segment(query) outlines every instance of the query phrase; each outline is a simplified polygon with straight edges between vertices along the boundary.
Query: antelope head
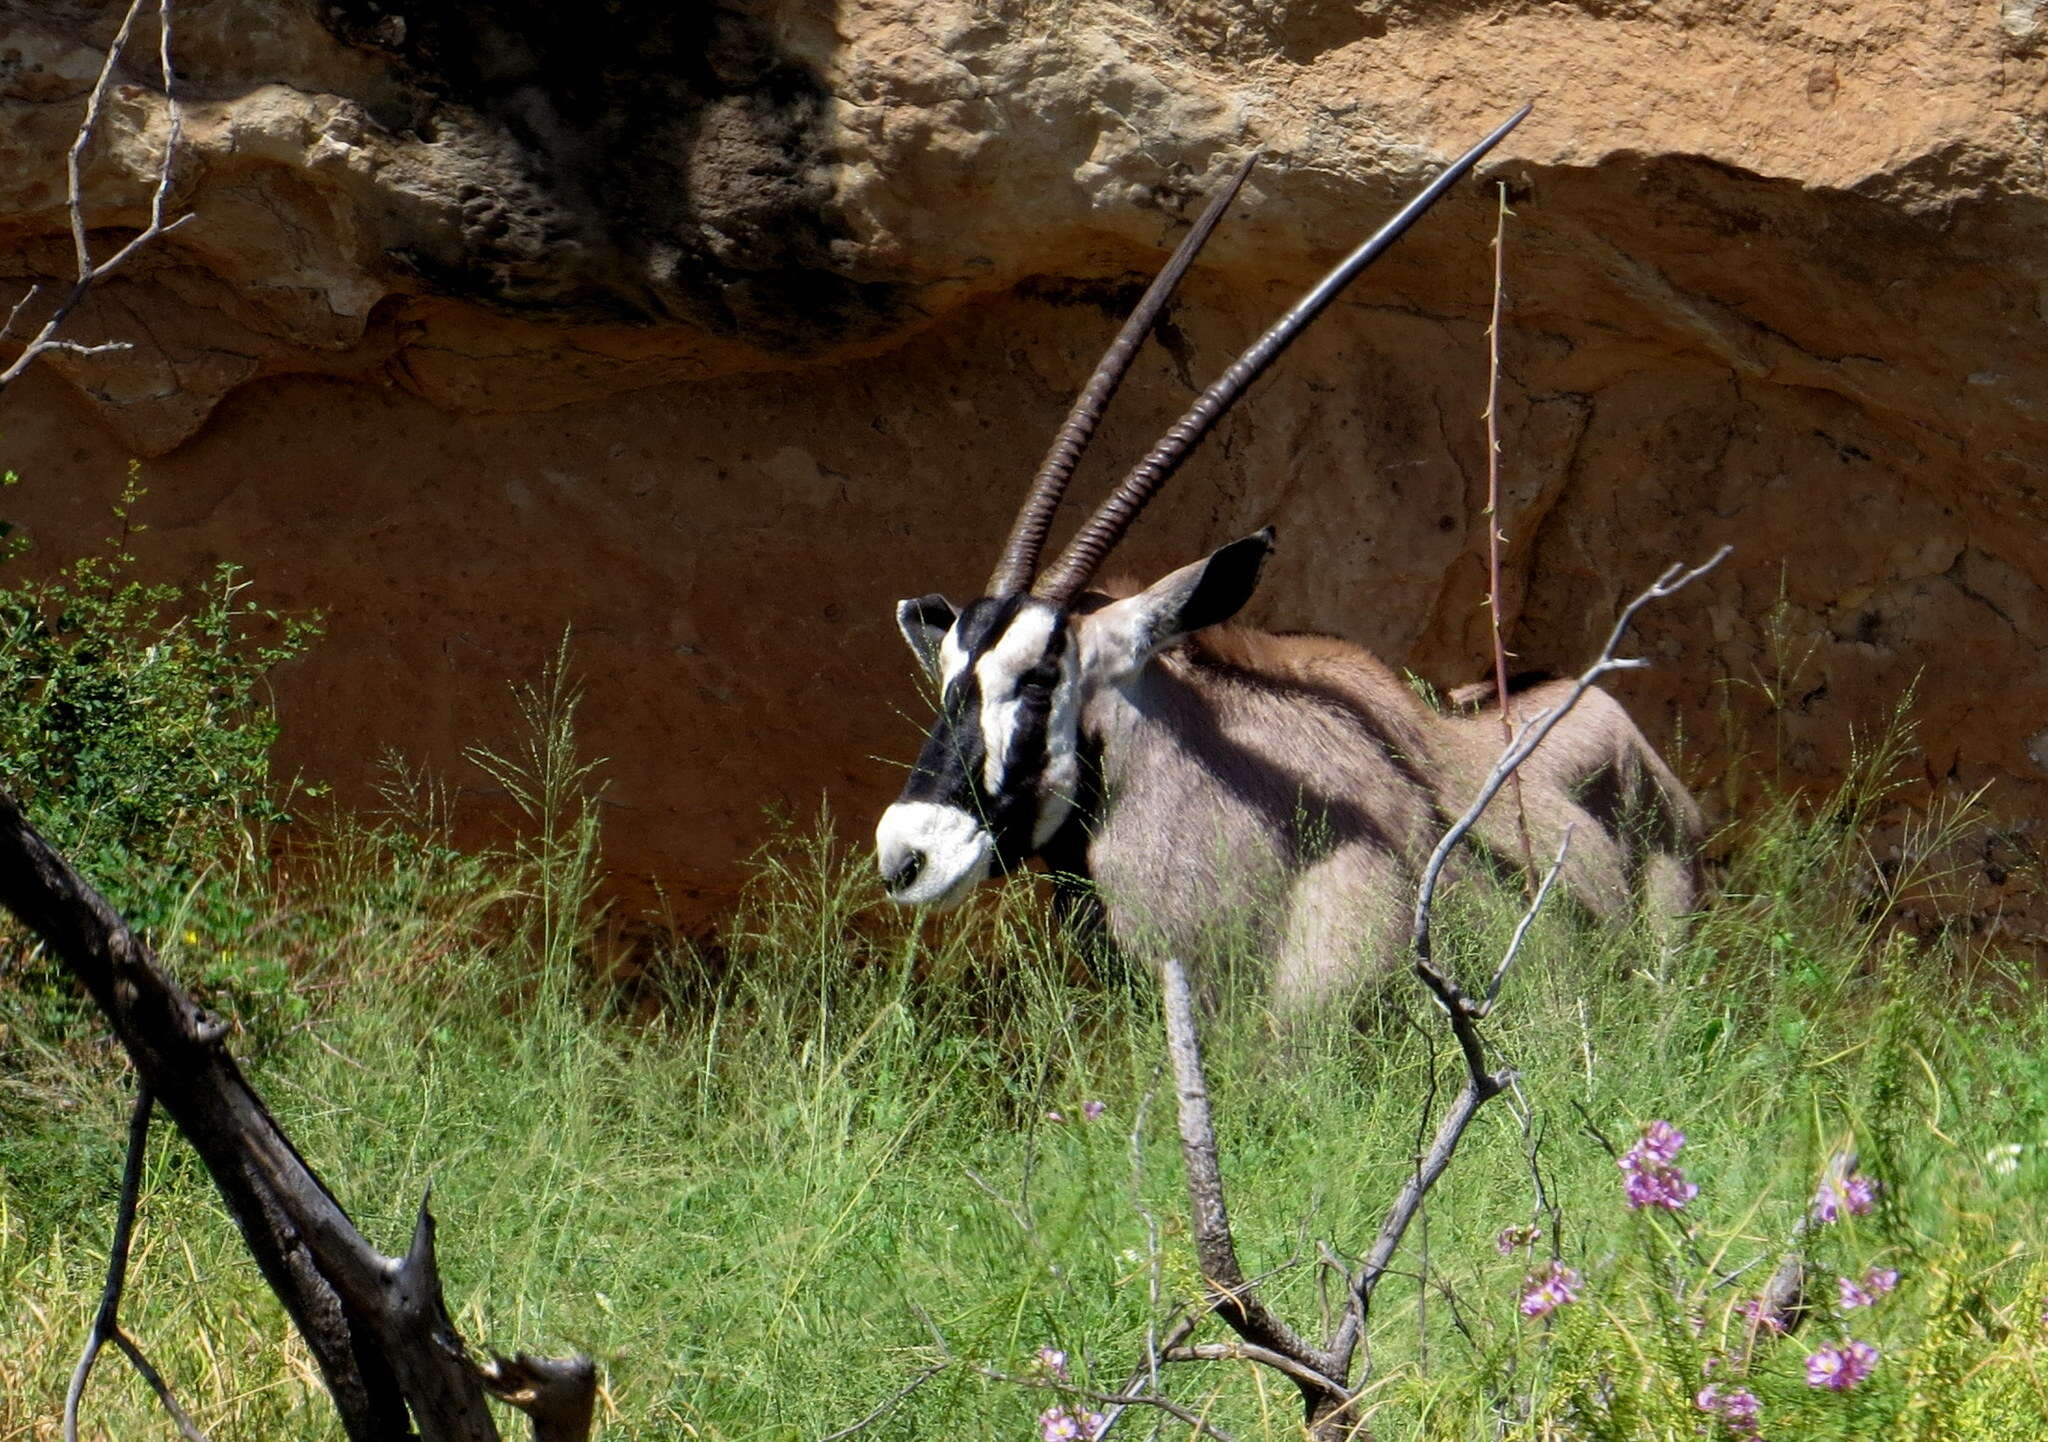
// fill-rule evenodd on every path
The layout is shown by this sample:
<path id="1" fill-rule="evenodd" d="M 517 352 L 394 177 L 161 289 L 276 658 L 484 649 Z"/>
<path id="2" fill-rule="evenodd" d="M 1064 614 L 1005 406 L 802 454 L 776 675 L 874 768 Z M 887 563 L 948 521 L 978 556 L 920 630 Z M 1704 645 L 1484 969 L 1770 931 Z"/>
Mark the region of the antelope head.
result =
<path id="1" fill-rule="evenodd" d="M 1246 388 L 1332 300 L 1529 113 L 1526 106 L 1444 172 L 1337 266 L 1230 366 L 1127 474 L 1051 565 L 1032 578 L 1069 478 L 1111 397 L 1177 286 L 1252 168 L 1248 158 L 1205 210 L 1145 294 L 1083 388 L 1036 476 L 982 597 L 960 607 L 937 593 L 898 603 L 898 626 L 938 691 L 939 711 L 900 796 L 877 826 L 877 858 L 889 896 L 900 904 L 951 908 L 993 873 L 1012 870 L 1051 841 L 1074 814 L 1082 787 L 1081 718 L 1091 694 L 1130 680 L 1160 651 L 1189 633 L 1231 618 L 1249 599 L 1274 539 L 1269 527 L 1174 572 L 1137 595 L 1088 608 L 1075 606 L 1087 584 L 1146 504 Z"/>

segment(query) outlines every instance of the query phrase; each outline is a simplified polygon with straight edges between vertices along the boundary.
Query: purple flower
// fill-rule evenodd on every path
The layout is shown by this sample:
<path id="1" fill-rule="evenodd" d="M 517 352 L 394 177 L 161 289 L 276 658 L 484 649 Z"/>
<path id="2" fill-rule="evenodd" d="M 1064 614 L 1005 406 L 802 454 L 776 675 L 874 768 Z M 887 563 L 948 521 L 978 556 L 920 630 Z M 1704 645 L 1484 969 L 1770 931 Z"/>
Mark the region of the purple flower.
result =
<path id="1" fill-rule="evenodd" d="M 1876 1299 L 1890 1293 L 1896 1286 L 1899 1274 L 1896 1269 L 1881 1269 L 1873 1267 L 1867 1269 L 1860 1283 L 1848 1277 L 1838 1277 L 1838 1307 L 1844 1311 L 1873 1305 Z"/>
<path id="2" fill-rule="evenodd" d="M 1625 1197 L 1630 1210 L 1636 1210 L 1650 1206 L 1676 1212 L 1698 1194 L 1698 1186 L 1688 1181 L 1681 1169 L 1673 1166 L 1651 1164 L 1628 1170 L 1625 1183 Z"/>
<path id="3" fill-rule="evenodd" d="M 1759 1437 L 1760 1403 L 1746 1387 L 1724 1393 L 1718 1385 L 1710 1384 L 1696 1393 L 1695 1404 L 1697 1410 L 1723 1419 L 1731 1432 L 1740 1437 L 1753 1439 Z"/>
<path id="4" fill-rule="evenodd" d="M 1043 1442 L 1092 1442 L 1107 1428 L 1107 1419 L 1099 1412 L 1088 1412 L 1077 1416 L 1062 1406 L 1055 1406 L 1041 1413 L 1038 1419 Z"/>
<path id="5" fill-rule="evenodd" d="M 1755 1326 L 1760 1329 L 1773 1333 L 1778 1333 L 1784 1330 L 1784 1322 L 1768 1309 L 1761 1298 L 1752 1298 L 1738 1305 L 1735 1310 Z"/>
<path id="6" fill-rule="evenodd" d="M 1067 1119 L 1064 1114 L 1056 1109 L 1047 1109 L 1044 1114 L 1045 1120 L 1052 1123 L 1064 1123 Z"/>
<path id="7" fill-rule="evenodd" d="M 1868 1343 L 1853 1340 L 1844 1345 L 1829 1345 L 1808 1356 L 1806 1360 L 1806 1380 L 1810 1387 L 1841 1391 L 1853 1388 L 1867 1377 L 1878 1361 L 1879 1353 L 1876 1347 Z"/>
<path id="8" fill-rule="evenodd" d="M 1495 1244 L 1498 1252 L 1504 1256 L 1510 1255 L 1517 1249 L 1533 1246 L 1542 1236 L 1541 1229 L 1533 1224 L 1506 1228 L 1497 1234 Z"/>
<path id="9" fill-rule="evenodd" d="M 1836 1222 L 1843 1213 L 1857 1216 L 1866 1215 L 1872 1208 L 1880 1185 L 1876 1180 L 1855 1172 L 1838 1182 L 1831 1178 L 1823 1182 L 1814 1199 L 1813 1214 L 1815 1220 L 1824 1224 Z"/>
<path id="10" fill-rule="evenodd" d="M 1721 1400 L 1720 1413 L 1732 1425 L 1754 1430 L 1758 1422 L 1760 1414 L 1760 1404 L 1752 1392 L 1744 1387 L 1730 1393 Z"/>
<path id="11" fill-rule="evenodd" d="M 1630 1153 L 1641 1159 L 1664 1165 L 1672 1163 L 1685 1142 L 1685 1135 L 1663 1120 L 1654 1120 L 1644 1128 L 1642 1137 Z"/>
<path id="12" fill-rule="evenodd" d="M 1684 1144 L 1686 1136 L 1665 1121 L 1657 1120 L 1645 1126 L 1641 1139 L 1617 1161 L 1625 1176 L 1625 1196 L 1630 1210 L 1653 1206 L 1676 1212 L 1698 1194 L 1698 1186 L 1687 1181 L 1682 1170 L 1675 1165 L 1675 1157 Z"/>
<path id="13" fill-rule="evenodd" d="M 1042 1346 L 1037 1353 L 1037 1361 L 1039 1366 L 1045 1373 L 1062 1382 L 1068 1379 L 1068 1357 L 1064 1351 L 1050 1346 Z"/>
<path id="14" fill-rule="evenodd" d="M 1084 1121 L 1093 1122 L 1099 1119 L 1106 1109 L 1106 1104 L 1099 1100 L 1088 1100 L 1083 1103 L 1081 1110 Z"/>
<path id="15" fill-rule="evenodd" d="M 1553 1260 L 1543 1272 L 1529 1274 L 1519 1308 L 1526 1317 L 1539 1318 L 1547 1316 L 1559 1307 L 1579 1300 L 1577 1288 L 1582 1284 L 1579 1273 Z"/>

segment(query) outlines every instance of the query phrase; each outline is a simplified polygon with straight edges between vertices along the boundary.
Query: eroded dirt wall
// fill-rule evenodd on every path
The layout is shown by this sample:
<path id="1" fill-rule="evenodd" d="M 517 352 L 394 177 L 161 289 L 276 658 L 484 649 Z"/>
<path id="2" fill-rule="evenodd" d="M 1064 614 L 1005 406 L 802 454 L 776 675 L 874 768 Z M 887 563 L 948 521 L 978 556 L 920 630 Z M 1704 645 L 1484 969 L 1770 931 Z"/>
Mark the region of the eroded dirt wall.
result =
<path id="1" fill-rule="evenodd" d="M 1739 547 L 1708 586 L 1645 624 L 1656 668 L 1621 688 L 1654 737 L 1679 741 L 1701 790 L 1738 811 L 1763 777 L 1824 786 L 1911 691 L 1922 745 L 1912 806 L 1992 785 L 1977 910 L 2031 925 L 2024 866 L 2048 803 L 2048 503 L 2043 500 L 2045 250 L 2041 31 L 2031 4 L 1506 5 L 753 3 L 699 9 L 609 4 L 566 32 L 550 6 L 186 3 L 176 8 L 188 132 L 176 199 L 196 217 L 78 315 L 74 334 L 134 341 L 125 355 L 57 358 L 0 398 L 10 511 L 56 554 L 100 535 L 129 456 L 145 458 L 148 567 L 194 577 L 219 556 L 249 565 L 267 602 L 324 609 L 330 638 L 279 681 L 290 762 L 362 799 L 387 746 L 459 776 L 462 747 L 511 739 L 507 681 L 532 678 L 566 625 L 588 690 L 585 737 L 609 762 L 609 857 L 642 901 L 657 884 L 686 923 L 715 916 L 774 814 L 809 816 L 822 793 L 854 824 L 890 794 L 924 713 L 888 609 L 901 594 L 973 591 L 1065 401 L 1202 195 L 1248 147 L 1268 156 L 1122 396 L 1087 475 L 1134 455 L 1299 288 L 1426 174 L 1524 97 L 1539 107 L 1490 172 L 1513 187 L 1505 440 L 1514 643 L 1525 665 L 1570 667 L 1598 642 L 1617 605 L 1669 560 Z M 1283 540 L 1253 618 L 1350 635 L 1446 685 L 1484 669 L 1482 429 L 1491 193 L 1474 184 L 1445 205 L 1266 379 L 1134 533 L 1125 562 L 1147 573 L 1272 520 Z M 0 13 L 0 232 L 14 293 L 66 265 L 60 157 L 116 16 L 92 5 L 24 4 Z M 90 177 L 96 216 L 133 223 L 163 135 L 163 104 L 138 60 Z"/>

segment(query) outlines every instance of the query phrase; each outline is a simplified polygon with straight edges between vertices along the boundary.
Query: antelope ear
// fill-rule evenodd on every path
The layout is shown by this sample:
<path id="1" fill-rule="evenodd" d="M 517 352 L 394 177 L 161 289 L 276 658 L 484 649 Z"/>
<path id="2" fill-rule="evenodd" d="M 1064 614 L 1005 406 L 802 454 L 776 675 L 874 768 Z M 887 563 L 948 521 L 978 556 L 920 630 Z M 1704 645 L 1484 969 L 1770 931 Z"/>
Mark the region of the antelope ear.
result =
<path id="1" fill-rule="evenodd" d="M 1269 526 L 1172 573 L 1139 594 L 1108 604 L 1085 618 L 1081 633 L 1083 667 L 1100 680 L 1115 681 L 1132 675 L 1164 647 L 1186 635 L 1232 618 L 1250 598 L 1276 537 Z"/>
<path id="2" fill-rule="evenodd" d="M 958 609 L 943 596 L 934 593 L 919 598 L 902 600 L 896 606 L 897 623 L 905 640 L 927 673 L 936 679 L 939 673 L 939 645 L 958 618 Z"/>

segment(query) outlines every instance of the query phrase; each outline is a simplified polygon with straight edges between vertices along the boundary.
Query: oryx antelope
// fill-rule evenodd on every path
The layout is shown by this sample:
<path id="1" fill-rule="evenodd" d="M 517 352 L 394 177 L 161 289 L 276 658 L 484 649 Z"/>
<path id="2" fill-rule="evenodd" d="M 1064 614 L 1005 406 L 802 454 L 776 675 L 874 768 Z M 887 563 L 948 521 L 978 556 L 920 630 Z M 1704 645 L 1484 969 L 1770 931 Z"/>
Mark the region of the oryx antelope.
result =
<path id="1" fill-rule="evenodd" d="M 1160 311 L 1248 173 L 1249 161 L 1212 202 L 1144 296 L 1081 393 L 1032 486 L 983 596 L 961 608 L 936 594 L 899 603 L 899 627 L 940 691 L 939 712 L 901 794 L 877 825 L 877 858 L 889 894 L 899 903 L 950 908 L 984 879 L 1033 857 L 1094 884 L 1116 944 L 1129 955 L 1157 958 L 1168 947 L 1194 963 L 1246 951 L 1271 960 L 1271 999 L 1281 1012 L 1317 1008 L 1397 953 L 1421 861 L 1484 778 L 1502 744 L 1499 697 L 1462 710 L 1438 711 L 1363 648 L 1321 636 L 1267 634 L 1225 624 L 1249 599 L 1275 538 L 1269 527 L 1142 588 L 1090 588 L 1105 559 L 1149 499 L 1238 396 L 1337 293 L 1523 117 L 1517 115 L 1451 167 L 1262 336 L 1129 473 L 1054 562 L 1032 580 L 1051 521 L 1080 452 Z M 1567 824 L 1575 828 L 1562 882 L 1585 909 L 1601 919 L 1681 916 L 1693 902 L 1699 813 L 1685 789 L 1611 696 L 1592 690 L 1524 766 L 1522 792 L 1533 853 L 1548 859 Z M 1514 807 L 1502 799 L 1476 830 L 1476 848 L 1504 866 L 1523 856 Z M 1564 682 L 1525 691 L 1509 702 L 1518 720 L 1551 702 Z"/>

